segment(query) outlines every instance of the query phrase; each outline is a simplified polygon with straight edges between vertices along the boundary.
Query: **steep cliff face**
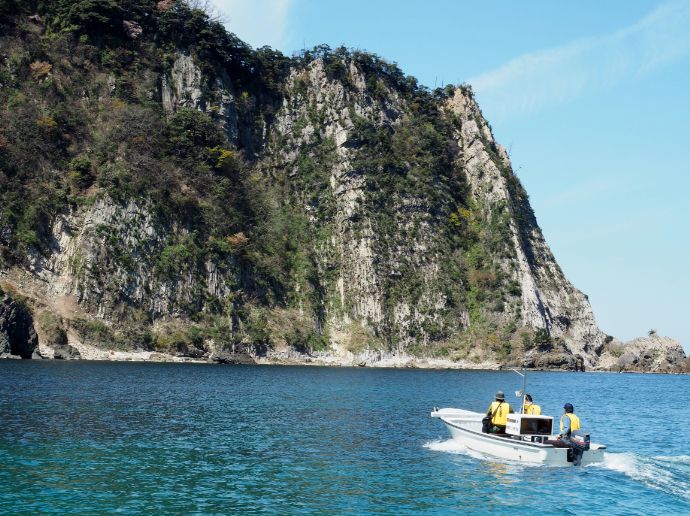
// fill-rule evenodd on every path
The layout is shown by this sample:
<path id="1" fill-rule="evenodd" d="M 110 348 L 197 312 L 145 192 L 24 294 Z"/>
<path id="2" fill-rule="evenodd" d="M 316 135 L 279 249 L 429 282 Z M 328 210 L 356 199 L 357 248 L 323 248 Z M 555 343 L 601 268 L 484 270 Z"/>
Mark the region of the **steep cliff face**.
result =
<path id="1" fill-rule="evenodd" d="M 495 140 L 475 101 L 462 90 L 457 90 L 448 103 L 448 109 L 461 119 L 461 128 L 456 135 L 461 149 L 461 160 L 471 188 L 471 194 L 476 203 L 482 206 L 485 223 L 506 212 L 509 218 L 507 235 L 510 252 L 502 259 L 501 267 L 520 287 L 520 301 L 512 308 L 524 326 L 547 331 L 549 335 L 563 339 L 569 353 L 583 358 L 586 366 L 591 366 L 600 352 L 605 336 L 597 326 L 593 312 L 586 296 L 572 286 L 562 272 L 544 239 L 524 190 L 514 175 L 507 152 Z"/>
<path id="2" fill-rule="evenodd" d="M 364 74 L 351 60 L 342 61 L 344 81 L 330 78 L 323 60 L 317 60 L 290 73 L 286 87 L 286 97 L 269 137 L 266 163 L 262 165 L 269 177 L 283 185 L 287 201 L 308 220 L 310 245 L 314 247 L 312 258 L 311 299 L 299 299 L 301 310 L 309 306 L 320 327 L 327 328 L 335 340 L 349 338 L 348 327 L 354 322 L 365 326 L 390 349 L 401 351 L 412 343 L 427 345 L 433 331 L 448 333 L 461 327 L 451 316 L 445 293 L 439 286 L 440 260 L 444 258 L 438 242 L 442 228 L 439 212 L 448 210 L 449 206 L 434 206 L 435 194 L 425 197 L 414 191 L 401 191 L 392 184 L 379 184 L 377 174 L 396 174 L 384 169 L 391 165 L 370 160 L 370 141 L 362 139 L 362 132 L 386 131 L 385 137 L 408 124 L 405 104 L 395 92 L 380 84 L 379 99 L 374 99 L 368 91 Z M 411 180 L 428 188 L 437 179 L 439 189 L 448 189 L 440 183 L 440 170 L 419 170 L 419 176 Z M 408 186 L 404 170 L 399 182 Z M 462 320 L 461 310 L 453 314 Z"/>
<path id="3" fill-rule="evenodd" d="M 396 173 L 407 177 L 391 191 L 371 177 L 385 166 L 371 170 L 360 165 L 366 156 L 356 125 L 368 124 L 372 131 L 391 131 L 394 145 L 380 152 L 405 152 L 404 147 L 395 147 L 395 137 L 408 131 L 423 131 L 428 128 L 410 122 L 417 113 L 394 91 L 381 84 L 375 99 L 367 88 L 365 74 L 351 61 L 345 59 L 346 81 L 329 79 L 322 59 L 290 74 L 284 106 L 278 113 L 272 142 L 267 150 L 274 168 L 287 173 L 287 183 L 296 175 L 298 186 L 292 193 L 316 226 L 325 227 L 330 240 L 319 257 L 319 269 L 335 271 L 329 283 L 321 286 L 326 294 L 321 300 L 331 329 L 337 334 L 352 320 L 360 320 L 399 350 L 411 345 L 428 346 L 432 340 L 443 341 L 488 317 L 496 325 L 544 330 L 548 335 L 540 352 L 552 351 L 551 338 L 562 338 L 567 352 L 582 357 L 586 366 L 592 365 L 593 356 L 605 337 L 596 325 L 589 303 L 565 278 L 544 241 L 522 187 L 513 174 L 506 152 L 497 145 L 468 89 L 456 88 L 449 97 L 435 104 L 435 127 L 445 138 L 446 161 L 427 168 L 407 161 Z M 320 158 L 322 190 L 315 204 L 305 200 L 299 160 L 306 156 Z M 462 242 L 448 246 L 448 232 L 456 231 L 462 240 L 476 238 L 462 223 L 478 225 L 495 247 L 482 242 L 474 246 Z M 466 295 L 471 290 L 492 289 L 503 296 L 490 306 Z M 311 197 L 318 185 L 306 185 Z M 405 289 L 416 280 L 414 293 Z M 470 312 L 473 308 L 477 317 L 471 322 Z M 327 146 L 326 157 L 317 153 Z M 491 330 L 481 333 L 485 338 L 492 335 Z M 479 262 L 470 264 L 467 255 Z M 453 272 L 448 263 L 458 266 Z"/>
<path id="4" fill-rule="evenodd" d="M 320 47 L 291 60 L 268 49 L 251 50 L 196 11 L 178 3 L 149 9 L 152 18 L 139 18 L 144 35 L 115 34 L 97 44 L 62 32 L 59 45 L 47 46 L 43 31 L 57 23 L 49 20 L 28 28 L 23 14 L 4 20 L 10 34 L 2 40 L 5 84 L 0 93 L 7 128 L 0 131 L 4 193 L 3 266 L 11 283 L 31 297 L 41 313 L 49 312 L 71 344 L 107 348 L 155 350 L 196 357 L 222 353 L 260 355 L 271 351 L 389 356 L 412 355 L 471 361 L 520 362 L 526 358 L 536 367 L 595 367 L 606 337 L 598 328 L 586 297 L 568 282 L 545 242 L 521 184 L 467 87 L 451 87 L 429 92 L 394 66 L 370 54 Z M 213 38 L 200 41 L 179 28 L 195 19 L 207 28 Z M 33 213 L 16 201 L 24 194 L 51 202 Z M 81 123 L 61 118 L 56 106 L 68 107 Z M 28 160 L 20 153 L 35 144 L 36 156 Z M 78 83 L 91 84 L 80 96 L 73 95 Z M 29 57 L 19 58 L 23 46 L 31 49 Z"/>
<path id="5" fill-rule="evenodd" d="M 184 239 L 186 235 L 184 230 L 164 226 L 145 202 L 138 203 L 132 200 L 124 204 L 117 203 L 105 195 L 88 208 L 72 214 L 60 214 L 53 225 L 53 245 L 50 253 L 35 256 L 30 270 L 46 284 L 48 296 L 75 296 L 79 304 L 87 308 L 102 319 L 111 319 L 122 303 L 136 306 L 155 318 L 166 315 L 174 317 L 180 315 L 180 306 L 189 306 L 198 311 L 209 297 L 225 298 L 230 292 L 237 274 L 237 268 L 230 258 L 220 263 L 208 260 L 200 268 L 194 261 L 173 263 L 174 270 L 165 270 L 159 261 L 166 248 L 166 239 L 178 237 Z M 219 274 L 219 266 L 224 268 L 227 274 Z"/>

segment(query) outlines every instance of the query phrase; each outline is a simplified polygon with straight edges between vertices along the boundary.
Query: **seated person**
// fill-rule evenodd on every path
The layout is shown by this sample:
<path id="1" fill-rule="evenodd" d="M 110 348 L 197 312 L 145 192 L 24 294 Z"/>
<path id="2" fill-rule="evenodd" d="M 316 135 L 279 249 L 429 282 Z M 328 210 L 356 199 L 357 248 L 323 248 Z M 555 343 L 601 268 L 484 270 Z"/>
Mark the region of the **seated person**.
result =
<path id="1" fill-rule="evenodd" d="M 505 397 L 503 391 L 499 391 L 496 393 L 495 400 L 490 405 L 486 415 L 491 417 L 491 426 L 489 430 L 490 433 L 505 433 L 507 418 L 507 414 L 513 412 L 509 404 L 505 401 Z"/>
<path id="2" fill-rule="evenodd" d="M 571 439 L 572 432 L 580 430 L 581 426 L 579 417 L 574 414 L 574 406 L 570 403 L 565 403 L 564 407 L 564 413 L 561 417 L 560 424 L 560 432 L 556 440 L 549 440 L 547 443 L 559 448 L 569 448 L 569 461 L 574 463 L 578 467 L 581 463 L 583 452 L 583 448 Z"/>
<path id="3" fill-rule="evenodd" d="M 560 431 L 559 438 L 563 440 L 566 439 L 570 439 L 572 431 L 581 430 L 580 418 L 574 414 L 574 406 L 570 403 L 565 403 L 564 407 L 564 413 L 561 417 L 560 422 Z"/>
<path id="4" fill-rule="evenodd" d="M 541 406 L 534 404 L 532 398 L 530 394 L 526 394 L 524 402 L 523 411 L 524 414 L 533 415 L 541 415 Z"/>

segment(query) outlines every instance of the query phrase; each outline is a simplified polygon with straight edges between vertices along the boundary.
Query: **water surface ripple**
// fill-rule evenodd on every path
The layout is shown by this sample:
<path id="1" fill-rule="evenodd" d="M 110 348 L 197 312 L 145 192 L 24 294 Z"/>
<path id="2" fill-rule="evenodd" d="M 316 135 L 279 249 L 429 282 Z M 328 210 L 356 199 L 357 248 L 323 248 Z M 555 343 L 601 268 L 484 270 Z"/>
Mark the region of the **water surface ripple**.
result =
<path id="1" fill-rule="evenodd" d="M 548 414 L 560 414 L 563 402 L 571 401 L 595 441 L 609 445 L 604 465 L 581 468 L 532 467 L 476 457 L 449 440 L 445 427 L 428 416 L 433 405 L 484 410 L 496 389 L 513 392 L 522 380 L 512 372 L 391 370 L 338 368 L 27 361 L 0 361 L 0 513 L 138 513 L 223 514 L 240 512 L 267 513 L 423 513 L 582 514 L 596 512 L 611 514 L 690 513 L 690 435 L 686 430 L 690 413 L 684 400 L 690 389 L 689 376 L 530 372 L 530 391 Z"/>

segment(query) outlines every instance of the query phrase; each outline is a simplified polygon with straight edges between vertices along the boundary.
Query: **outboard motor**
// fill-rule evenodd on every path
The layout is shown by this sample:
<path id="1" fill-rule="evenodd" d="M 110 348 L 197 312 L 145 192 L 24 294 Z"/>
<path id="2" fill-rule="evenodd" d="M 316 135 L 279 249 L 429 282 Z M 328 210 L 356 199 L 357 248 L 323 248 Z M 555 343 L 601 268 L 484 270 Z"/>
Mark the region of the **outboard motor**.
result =
<path id="1" fill-rule="evenodd" d="M 585 451 L 590 449 L 590 437 L 589 433 L 581 430 L 577 430 L 572 432 L 570 436 L 566 439 L 564 439 L 570 447 L 568 451 L 568 461 L 573 462 L 575 466 L 579 466 L 581 463 L 582 456 Z"/>
<path id="2" fill-rule="evenodd" d="M 590 449 L 590 433 L 580 430 L 576 430 L 571 433 L 571 437 L 570 437 L 572 445 L 584 451 Z"/>

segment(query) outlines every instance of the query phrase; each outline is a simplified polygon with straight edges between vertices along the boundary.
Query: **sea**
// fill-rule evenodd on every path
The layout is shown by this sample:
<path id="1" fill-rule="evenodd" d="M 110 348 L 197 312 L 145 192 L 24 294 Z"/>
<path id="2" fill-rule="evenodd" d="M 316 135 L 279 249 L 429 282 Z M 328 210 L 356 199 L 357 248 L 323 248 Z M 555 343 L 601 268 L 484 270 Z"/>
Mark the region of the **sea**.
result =
<path id="1" fill-rule="evenodd" d="M 585 467 L 529 466 L 470 453 L 450 439 L 443 423 L 429 416 L 433 406 L 485 410 L 499 388 L 518 406 L 513 392 L 522 386 L 522 377 L 510 371 L 385 369 L 66 361 L 15 361 L 0 361 L 0 513 L 5 514 L 489 514 L 690 514 L 690 376 L 559 372 L 528 372 L 528 391 L 547 415 L 561 415 L 564 402 L 571 402 L 593 441 L 607 445 L 604 463 Z"/>

